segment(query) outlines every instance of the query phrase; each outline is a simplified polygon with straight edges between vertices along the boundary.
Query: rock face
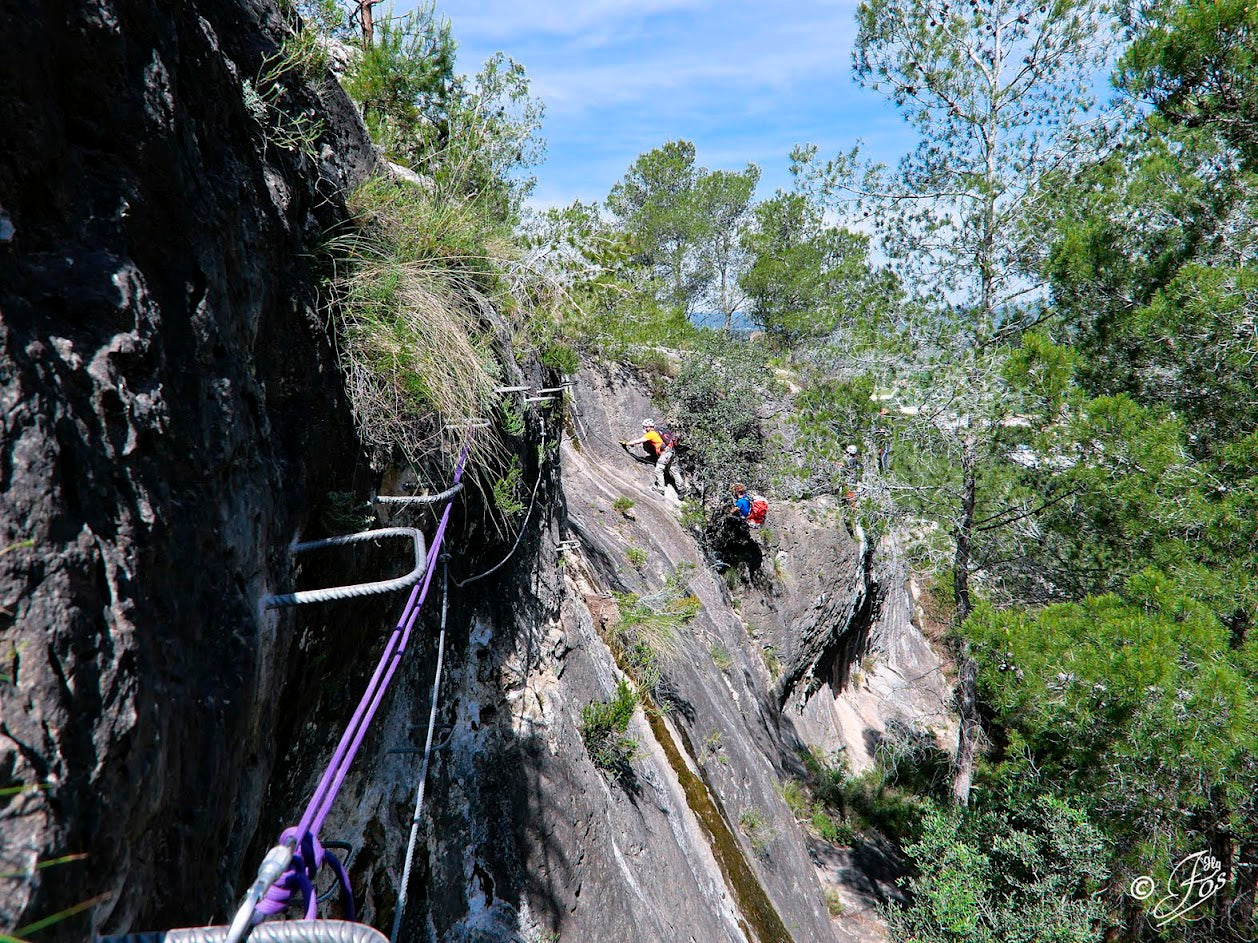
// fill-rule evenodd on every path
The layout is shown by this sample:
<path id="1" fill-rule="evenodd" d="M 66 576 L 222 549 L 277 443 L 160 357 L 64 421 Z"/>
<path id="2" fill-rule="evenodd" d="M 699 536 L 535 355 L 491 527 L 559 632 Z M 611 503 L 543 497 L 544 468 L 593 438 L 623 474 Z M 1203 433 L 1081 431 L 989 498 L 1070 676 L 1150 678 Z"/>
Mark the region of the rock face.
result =
<path id="1" fill-rule="evenodd" d="M 372 485 L 316 304 L 308 252 L 344 216 L 341 196 L 376 159 L 348 102 L 334 84 L 290 87 L 285 107 L 319 116 L 323 131 L 303 152 L 285 150 L 247 90 L 281 40 L 276 11 L 252 0 L 194 0 L 161 9 L 129 0 L 96 0 L 31 7 L 2 19 L 0 87 L 0 401 L 3 407 L 0 519 L 0 871 L 28 877 L 0 882 L 0 928 L 18 927 L 86 900 L 94 904 L 39 938 L 81 940 L 93 933 L 192 925 L 226 919 L 266 848 L 299 814 L 372 668 L 401 600 L 268 612 L 262 601 L 299 578 L 288 544 L 325 528 L 330 492 L 366 492 Z M 647 391 L 633 374 L 608 368 L 583 372 L 566 415 L 545 404 L 528 412 L 526 433 L 512 441 L 537 500 L 498 532 L 474 490 L 460 499 L 449 536 L 448 632 L 438 730 L 402 939 L 439 941 L 818 941 L 874 938 L 877 925 L 830 918 L 824 891 L 867 874 L 807 837 L 779 793 L 807 747 L 847 752 L 855 769 L 895 722 L 930 727 L 940 666 L 914 628 L 892 548 L 864 549 L 825 505 L 775 507 L 757 544 L 759 575 L 732 594 L 679 523 L 676 505 L 650 491 L 652 473 L 615 445 L 648 409 Z M 435 588 L 413 644 L 321 836 L 345 841 L 362 920 L 387 928 L 394 915 L 434 672 L 441 593 Z M 613 782 L 593 764 L 580 735 L 582 708 L 611 694 L 622 672 L 607 641 L 618 616 L 613 591 L 651 594 L 685 565 L 701 608 L 664 664 L 670 711 L 634 717 L 632 775 Z M 510 383 L 553 384 L 538 368 L 507 364 Z M 86 858 L 38 870 L 38 862 L 80 853 Z"/>
<path id="2" fill-rule="evenodd" d="M 260 600 L 294 579 L 287 545 L 307 524 L 311 497 L 353 487 L 359 451 L 328 340 L 315 315 L 313 282 L 302 259 L 314 237 L 343 217 L 337 193 L 365 173 L 374 157 L 347 99 L 330 83 L 320 101 L 294 86 L 295 107 L 318 108 L 327 121 L 313 159 L 276 148 L 246 105 L 241 87 L 277 49 L 278 23 L 268 4 L 204 0 L 159 7 L 130 0 L 75 0 L 8 9 L 0 21 L 0 208 L 0 397 L 3 419 L 0 515 L 0 788 L 29 785 L 34 791 L 0 798 L 0 872 L 25 872 L 39 860 L 86 852 L 87 859 L 47 869 L 29 881 L 0 881 L 0 927 L 13 928 L 100 894 L 92 925 L 111 928 L 206 919 L 235 893 L 221 878 L 239 872 L 269 774 L 276 714 L 295 644 L 293 615 L 262 612 Z M 42 936 L 84 939 L 86 918 L 76 918 Z"/>
<path id="3" fill-rule="evenodd" d="M 882 626 L 899 574 L 884 569 L 819 508 L 780 507 L 771 512 L 774 534 L 763 574 L 731 596 L 679 522 L 676 503 L 651 492 L 652 468 L 632 462 L 615 443 L 649 406 L 645 388 L 631 372 L 604 367 L 581 372 L 559 456 L 561 478 L 545 481 L 520 565 L 473 591 L 454 591 L 456 639 L 441 709 L 448 737 L 435 758 L 421 852 L 405 927 L 419 940 L 811 941 L 880 939 L 882 932 L 871 905 L 896 893 L 879 848 L 837 849 L 809 837 L 781 798 L 783 783 L 802 772 L 800 750 L 873 749 L 871 730 L 884 729 L 912 707 L 868 698 L 864 688 L 907 667 L 899 648 L 907 644 L 923 661 L 934 657 L 908 619 Z M 678 632 L 677 652 L 663 662 L 671 708 L 663 716 L 636 715 L 628 730 L 639 744 L 628 780 L 614 781 L 595 767 L 581 739 L 581 708 L 609 696 L 623 673 L 607 640 L 619 614 L 613 592 L 651 593 L 685 565 L 701 612 Z M 392 800 L 373 802 L 368 833 L 398 835 L 410 811 L 396 756 L 365 765 L 356 793 L 375 793 L 391 782 Z M 783 664 L 795 664 L 811 652 L 783 711 L 775 648 Z M 420 691 L 418 708 L 400 709 L 390 721 L 396 743 L 413 730 L 428 694 Z M 827 912 L 826 891 L 841 893 L 850 913 L 834 920 Z M 872 653 L 883 663 L 853 684 L 853 666 Z M 850 710 L 858 711 L 868 728 L 843 722 Z M 612 505 L 622 497 L 635 503 L 623 513 Z M 392 905 L 386 891 L 380 902 L 382 917 Z"/>

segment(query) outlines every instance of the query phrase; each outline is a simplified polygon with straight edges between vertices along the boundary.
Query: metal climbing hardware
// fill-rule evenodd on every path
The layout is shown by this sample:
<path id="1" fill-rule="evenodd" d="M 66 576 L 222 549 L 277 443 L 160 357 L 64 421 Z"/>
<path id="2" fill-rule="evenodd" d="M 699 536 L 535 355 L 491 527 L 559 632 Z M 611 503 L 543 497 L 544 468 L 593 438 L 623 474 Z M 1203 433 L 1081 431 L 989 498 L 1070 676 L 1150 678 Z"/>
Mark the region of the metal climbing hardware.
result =
<path id="1" fill-rule="evenodd" d="M 270 849 L 259 868 L 254 882 L 246 894 L 226 934 L 226 943 L 237 943 L 245 937 L 253 923 L 257 907 L 267 893 L 284 874 L 291 863 L 294 853 L 294 846 L 282 842 Z"/>
<path id="2" fill-rule="evenodd" d="M 576 538 L 558 541 L 555 545 L 556 551 L 560 553 L 569 552 L 574 552 L 580 549 L 580 543 Z"/>
<path id="3" fill-rule="evenodd" d="M 548 402 L 552 402 L 557 398 L 553 396 L 537 396 L 533 397 L 526 397 L 522 400 L 525 403 Z"/>
<path id="4" fill-rule="evenodd" d="M 568 391 L 574 383 L 568 382 L 555 387 L 546 388 L 542 388 L 535 391 L 538 394 L 559 393 Z"/>
<path id="5" fill-rule="evenodd" d="M 387 943 L 387 937 L 368 925 L 338 920 L 304 920 L 266 923 L 255 927 L 248 939 L 250 943 Z M 117 936 L 95 937 L 96 943 L 224 943 L 228 927 L 212 926 L 140 933 Z"/>
<path id="6" fill-rule="evenodd" d="M 346 599 L 389 592 L 411 586 L 423 576 L 426 564 L 427 551 L 423 533 L 415 528 L 389 527 L 320 540 L 295 543 L 290 550 L 295 554 L 317 549 L 341 546 L 388 537 L 409 537 L 414 543 L 415 567 L 404 576 L 386 580 L 266 596 L 265 608 L 275 608 Z"/>
<path id="7" fill-rule="evenodd" d="M 448 554 L 443 554 L 439 557 L 442 567 L 442 598 L 440 627 L 437 656 L 423 759 L 419 775 L 414 809 L 392 928 L 389 939 L 391 943 L 397 943 L 406 906 L 410 880 L 423 808 L 427 775 L 434 746 L 434 738 L 437 727 L 438 702 L 444 662 L 449 597 Z"/>
<path id="8" fill-rule="evenodd" d="M 298 897 L 304 902 L 305 920 L 312 922 L 317 915 L 319 898 L 314 883 L 322 867 L 327 864 L 336 876 L 346 914 L 353 920 L 354 903 L 348 875 L 338 856 L 327 854 L 317 838 L 406 651 L 433 578 L 453 506 L 449 501 L 442 513 L 429 551 L 425 551 L 422 534 L 417 533 L 417 552 L 422 560 L 423 581 L 416 581 L 372 675 L 297 825 L 283 830 L 273 858 L 260 869 L 260 877 L 246 896 L 236 923 L 244 923 L 244 932 L 257 934 L 252 940 L 273 940 L 277 943 L 380 943 L 384 938 L 372 929 L 347 923 L 343 935 L 271 937 L 262 935 L 270 926 L 289 927 L 290 923 L 261 923 L 265 918 L 279 915 Z M 452 487 L 461 481 L 471 445 L 465 442 L 455 468 Z M 358 540 L 393 532 L 412 533 L 411 528 L 391 528 L 352 536 Z M 186 943 L 223 943 L 222 934 L 211 937 L 188 937 Z M 291 858 L 277 881 L 271 877 L 282 854 Z M 237 943 L 243 936 L 229 937 L 230 943 Z M 443 603 L 443 631 L 445 622 L 445 608 Z M 258 888 L 264 888 L 258 901 Z"/>
<path id="9" fill-rule="evenodd" d="M 496 572 L 509 561 L 518 548 L 525 533 L 535 505 L 539 489 L 544 476 L 540 467 L 538 473 L 524 518 L 511 549 L 503 559 L 489 569 L 460 581 L 456 579 L 452 580 L 457 587 L 461 588 L 487 577 Z M 544 422 L 541 427 L 541 433 L 539 447 L 541 451 L 539 454 L 544 453 L 546 445 L 546 430 Z"/>
<path id="10" fill-rule="evenodd" d="M 533 388 L 527 384 L 523 386 L 504 386 L 495 388 L 495 393 L 500 394 L 529 392 Z"/>
<path id="11" fill-rule="evenodd" d="M 419 505 L 423 506 L 441 504 L 451 499 L 464 488 L 461 482 L 450 488 L 437 494 L 431 495 L 402 496 L 388 495 L 377 495 L 372 497 L 372 502 L 378 504 Z"/>

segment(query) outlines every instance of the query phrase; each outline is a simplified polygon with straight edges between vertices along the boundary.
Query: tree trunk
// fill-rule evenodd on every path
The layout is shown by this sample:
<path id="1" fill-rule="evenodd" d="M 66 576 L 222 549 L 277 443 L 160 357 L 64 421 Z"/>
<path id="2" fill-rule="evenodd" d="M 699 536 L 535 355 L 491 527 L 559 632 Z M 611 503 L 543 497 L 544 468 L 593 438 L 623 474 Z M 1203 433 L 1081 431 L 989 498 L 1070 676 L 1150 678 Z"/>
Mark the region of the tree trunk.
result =
<path id="1" fill-rule="evenodd" d="M 720 300 L 724 315 L 724 324 L 723 329 L 726 334 L 731 330 L 732 316 L 732 306 L 729 302 L 727 290 L 727 273 L 726 269 L 723 265 L 720 270 Z"/>
<path id="2" fill-rule="evenodd" d="M 363 40 L 363 47 L 367 49 L 372 47 L 374 39 L 374 26 L 372 8 L 380 0 L 358 0 L 359 17 Z"/>
<path id="3" fill-rule="evenodd" d="M 956 599 L 955 624 L 958 666 L 957 695 L 959 718 L 958 743 L 953 775 L 953 796 L 958 805 L 967 806 L 972 783 L 977 739 L 982 732 L 977 707 L 977 665 L 971 656 L 969 643 L 959 632 L 972 610 L 969 582 L 972 540 L 975 517 L 975 471 L 972 439 L 967 438 L 963 444 L 962 459 L 963 488 L 960 519 L 955 533 L 954 590 Z"/>

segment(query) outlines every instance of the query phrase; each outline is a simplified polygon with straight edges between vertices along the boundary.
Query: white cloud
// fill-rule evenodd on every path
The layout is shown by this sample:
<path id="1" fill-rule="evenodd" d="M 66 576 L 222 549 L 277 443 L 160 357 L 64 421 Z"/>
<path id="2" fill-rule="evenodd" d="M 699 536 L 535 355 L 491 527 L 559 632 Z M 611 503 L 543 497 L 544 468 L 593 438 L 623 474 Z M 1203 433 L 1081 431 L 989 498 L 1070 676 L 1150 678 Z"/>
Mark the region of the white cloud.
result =
<path id="1" fill-rule="evenodd" d="M 737 168 L 754 161 L 763 167 L 762 193 L 786 183 L 787 155 L 794 144 L 813 141 L 828 151 L 850 148 L 857 137 L 880 138 L 872 119 L 888 110 L 877 97 L 858 91 L 850 80 L 850 51 L 855 35 L 856 0 L 801 0 L 788 6 L 741 0 L 589 0 L 585 2 L 546 2 L 542 0 L 468 0 L 438 8 L 450 18 L 460 47 L 460 71 L 474 72 L 485 57 L 501 49 L 526 66 L 534 94 L 546 104 L 547 162 L 536 170 L 539 184 L 534 203 L 563 204 L 574 198 L 601 199 L 638 155 L 673 138 L 695 141 L 700 162 L 709 167 Z M 399 9 L 416 4 L 399 0 Z"/>
<path id="2" fill-rule="evenodd" d="M 632 23 L 656 15 L 680 11 L 697 10 L 715 5 L 709 0 L 589 0 L 585 2 L 550 2 L 546 0 L 483 0 L 458 4 L 456 10 L 441 9 L 454 20 L 463 34 L 478 41 L 517 40 L 523 36 L 536 35 L 571 37 L 586 33 L 610 32 L 617 25 Z"/>

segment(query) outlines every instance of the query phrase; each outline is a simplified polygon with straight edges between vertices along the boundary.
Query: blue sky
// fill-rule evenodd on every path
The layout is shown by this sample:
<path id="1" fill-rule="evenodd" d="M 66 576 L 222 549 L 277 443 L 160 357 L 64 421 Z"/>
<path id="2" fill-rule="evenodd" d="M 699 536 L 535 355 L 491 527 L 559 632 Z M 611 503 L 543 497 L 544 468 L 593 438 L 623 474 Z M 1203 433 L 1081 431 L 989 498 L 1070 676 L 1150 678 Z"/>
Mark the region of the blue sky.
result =
<path id="1" fill-rule="evenodd" d="M 502 50 L 526 66 L 535 94 L 545 102 L 546 162 L 535 170 L 539 183 L 533 201 L 537 206 L 563 205 L 574 199 L 601 200 L 639 154 L 672 139 L 687 138 L 696 144 L 698 161 L 710 169 L 738 169 L 751 161 L 762 167 L 761 197 L 788 183 L 788 154 L 796 143 L 817 143 L 825 154 L 848 149 L 860 138 L 871 157 L 892 163 L 912 144 L 911 134 L 891 105 L 875 93 L 859 89 L 851 79 L 850 53 L 855 31 L 856 0 L 804 0 L 787 5 L 737 0 L 589 0 L 580 3 L 537 0 L 466 0 L 438 4 L 438 12 L 449 17 L 459 46 L 459 71 L 473 73 L 492 52 Z M 396 13 L 415 7 L 415 2 L 398 2 Z"/>

